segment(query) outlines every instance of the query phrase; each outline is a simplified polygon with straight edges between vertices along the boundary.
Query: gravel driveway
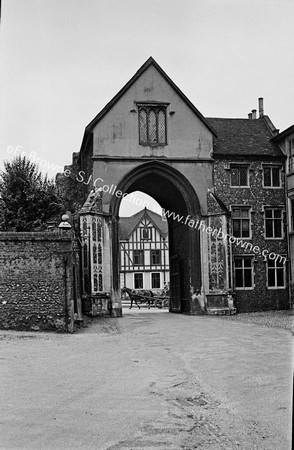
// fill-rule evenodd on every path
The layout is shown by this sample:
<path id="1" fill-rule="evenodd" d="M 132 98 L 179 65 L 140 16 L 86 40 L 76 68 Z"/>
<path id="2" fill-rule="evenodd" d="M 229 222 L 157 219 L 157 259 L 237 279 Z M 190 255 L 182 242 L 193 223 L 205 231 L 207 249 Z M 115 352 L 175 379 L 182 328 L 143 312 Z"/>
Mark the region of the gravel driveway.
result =
<path id="1" fill-rule="evenodd" d="M 285 329 L 292 331 L 294 334 L 294 310 L 269 311 L 263 312 L 246 313 L 242 313 L 230 316 L 221 316 L 222 319 L 237 321 L 248 323 L 252 323 L 269 327 L 273 327 Z"/>

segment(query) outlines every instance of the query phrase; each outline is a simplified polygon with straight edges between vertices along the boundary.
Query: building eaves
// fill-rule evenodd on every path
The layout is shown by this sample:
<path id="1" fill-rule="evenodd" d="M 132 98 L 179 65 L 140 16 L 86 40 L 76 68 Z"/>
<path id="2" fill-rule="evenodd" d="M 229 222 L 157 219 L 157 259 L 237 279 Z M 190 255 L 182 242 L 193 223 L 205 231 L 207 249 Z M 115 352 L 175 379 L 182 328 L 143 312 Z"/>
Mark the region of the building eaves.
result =
<path id="1" fill-rule="evenodd" d="M 292 125 L 277 135 L 272 138 L 272 141 L 276 143 L 281 141 L 286 138 L 290 135 L 294 133 L 294 125 Z"/>
<path id="2" fill-rule="evenodd" d="M 207 118 L 208 122 L 212 124 L 216 131 L 218 136 L 214 141 L 214 156 L 232 156 L 245 157 L 249 156 L 260 157 L 284 157 L 280 147 L 273 142 L 273 134 L 270 130 L 264 118 L 255 119 L 225 118 Z"/>
<path id="3" fill-rule="evenodd" d="M 147 215 L 153 224 L 158 230 L 162 235 L 164 237 L 167 235 L 168 231 L 167 223 L 163 222 L 161 216 L 153 212 L 146 208 L 129 217 L 121 217 L 119 221 L 119 239 L 124 240 L 129 239 L 134 230 L 138 227 L 141 221 L 145 214 Z"/>

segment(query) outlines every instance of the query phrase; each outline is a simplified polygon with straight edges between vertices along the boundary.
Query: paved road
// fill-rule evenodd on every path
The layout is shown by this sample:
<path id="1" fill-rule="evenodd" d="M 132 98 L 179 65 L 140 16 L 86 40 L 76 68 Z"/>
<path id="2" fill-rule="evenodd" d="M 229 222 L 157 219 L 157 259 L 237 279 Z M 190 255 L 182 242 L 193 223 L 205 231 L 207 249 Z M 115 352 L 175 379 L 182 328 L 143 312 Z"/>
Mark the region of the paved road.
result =
<path id="1" fill-rule="evenodd" d="M 205 316 L 196 317 L 173 314 L 159 310 L 126 310 L 123 318 L 95 320 L 88 327 L 73 335 L 0 331 L 0 387 L 1 405 L 0 422 L 1 426 L 0 449 L 82 449 L 115 450 L 157 449 L 168 450 L 192 449 L 227 450 L 233 449 L 290 450 L 291 395 L 292 383 L 292 335 L 289 331 Z"/>

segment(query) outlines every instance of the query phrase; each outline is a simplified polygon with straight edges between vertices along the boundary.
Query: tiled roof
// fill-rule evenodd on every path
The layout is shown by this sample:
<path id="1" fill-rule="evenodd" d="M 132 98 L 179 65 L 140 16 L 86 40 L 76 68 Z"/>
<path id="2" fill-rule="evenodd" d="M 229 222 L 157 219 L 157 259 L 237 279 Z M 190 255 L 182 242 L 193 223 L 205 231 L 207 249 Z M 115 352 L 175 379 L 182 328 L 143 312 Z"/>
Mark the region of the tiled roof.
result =
<path id="1" fill-rule="evenodd" d="M 145 213 L 148 216 L 161 233 L 162 235 L 166 236 L 168 232 L 168 226 L 167 221 L 164 221 L 161 216 L 146 208 L 129 217 L 121 217 L 119 221 L 119 239 L 124 240 L 128 239 L 133 231 L 138 225 L 141 221 Z"/>
<path id="2" fill-rule="evenodd" d="M 266 123 L 267 117 L 256 119 L 238 119 L 216 118 L 207 118 L 208 121 L 216 131 L 218 137 L 214 141 L 214 155 L 234 155 L 247 156 L 251 155 L 256 156 L 282 156 L 283 154 L 280 148 L 272 141 L 273 135 Z"/>

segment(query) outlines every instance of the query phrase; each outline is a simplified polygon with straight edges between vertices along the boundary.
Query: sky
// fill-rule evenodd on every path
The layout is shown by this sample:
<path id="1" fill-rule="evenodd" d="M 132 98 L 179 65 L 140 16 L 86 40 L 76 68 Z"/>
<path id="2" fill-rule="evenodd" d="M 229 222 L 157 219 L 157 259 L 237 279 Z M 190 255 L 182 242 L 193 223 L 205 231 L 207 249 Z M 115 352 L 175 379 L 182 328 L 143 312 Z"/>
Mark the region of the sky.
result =
<path id="1" fill-rule="evenodd" d="M 80 149 L 85 127 L 135 73 L 151 55 L 205 117 L 218 117 L 247 118 L 252 109 L 258 109 L 258 98 L 263 96 L 265 114 L 269 115 L 275 126 L 282 131 L 294 124 L 294 62 L 293 58 L 294 44 L 294 0 L 2 0 L 2 13 L 0 35 L 0 74 L 1 88 L 0 117 L 0 169 L 3 170 L 3 162 L 22 152 L 38 163 L 42 171 L 52 177 L 66 165 L 71 163 L 71 155 Z"/>

